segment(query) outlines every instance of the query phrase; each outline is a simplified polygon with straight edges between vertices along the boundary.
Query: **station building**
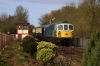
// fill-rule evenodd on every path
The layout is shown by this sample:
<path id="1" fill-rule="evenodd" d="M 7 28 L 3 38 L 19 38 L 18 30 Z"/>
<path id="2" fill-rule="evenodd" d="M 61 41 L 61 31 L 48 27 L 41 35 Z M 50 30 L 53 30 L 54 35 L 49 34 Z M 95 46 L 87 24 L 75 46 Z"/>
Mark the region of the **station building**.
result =
<path id="1" fill-rule="evenodd" d="M 17 23 L 16 24 L 16 39 L 21 40 L 26 36 L 30 34 L 30 23 L 27 22 L 22 20 L 23 21 L 21 21 Z"/>

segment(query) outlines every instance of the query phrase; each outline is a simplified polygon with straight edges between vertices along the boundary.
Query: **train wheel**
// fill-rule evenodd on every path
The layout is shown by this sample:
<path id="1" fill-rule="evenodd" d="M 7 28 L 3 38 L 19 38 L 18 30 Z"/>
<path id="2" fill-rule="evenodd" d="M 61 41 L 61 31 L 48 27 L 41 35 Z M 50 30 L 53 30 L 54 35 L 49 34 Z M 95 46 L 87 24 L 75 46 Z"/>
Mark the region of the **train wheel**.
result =
<path id="1" fill-rule="evenodd" d="M 69 40 L 67 39 L 62 39 L 61 41 L 61 45 L 64 46 L 69 46 L 70 44 L 69 45 Z"/>

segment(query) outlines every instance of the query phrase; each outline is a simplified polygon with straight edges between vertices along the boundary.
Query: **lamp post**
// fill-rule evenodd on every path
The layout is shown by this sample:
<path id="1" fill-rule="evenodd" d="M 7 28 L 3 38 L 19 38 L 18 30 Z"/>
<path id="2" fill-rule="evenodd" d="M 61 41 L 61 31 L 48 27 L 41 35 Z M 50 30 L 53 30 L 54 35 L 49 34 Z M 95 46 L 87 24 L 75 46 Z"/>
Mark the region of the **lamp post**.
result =
<path id="1" fill-rule="evenodd" d="M 50 25 L 51 23 L 55 18 L 55 17 L 51 19 L 50 20 Z"/>

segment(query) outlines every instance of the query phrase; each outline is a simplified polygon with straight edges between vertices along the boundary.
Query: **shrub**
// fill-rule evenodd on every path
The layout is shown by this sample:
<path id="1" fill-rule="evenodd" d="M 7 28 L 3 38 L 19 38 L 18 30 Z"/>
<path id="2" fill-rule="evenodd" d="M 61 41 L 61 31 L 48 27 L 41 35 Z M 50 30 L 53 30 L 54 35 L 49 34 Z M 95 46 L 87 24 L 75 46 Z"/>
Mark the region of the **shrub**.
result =
<path id="1" fill-rule="evenodd" d="M 83 58 L 83 62 L 82 66 L 100 66 L 100 32 L 98 31 L 94 31 L 96 32 L 92 33 L 92 36 L 90 40 L 85 49 L 84 55 Z"/>
<path id="2" fill-rule="evenodd" d="M 38 50 L 36 50 L 37 44 L 35 41 L 34 37 L 30 35 L 25 37 L 24 37 L 22 41 L 22 46 L 24 50 L 28 53 L 30 53 L 30 55 L 34 55 L 32 54 L 34 53 Z"/>
<path id="3" fill-rule="evenodd" d="M 48 62 L 53 59 L 56 55 L 57 51 L 56 53 L 57 47 L 56 45 L 49 42 L 45 42 L 41 41 L 43 42 L 39 42 L 37 47 L 37 51 L 36 58 L 38 60 L 42 60 L 44 62 Z"/>
<path id="4" fill-rule="evenodd" d="M 37 43 L 40 45 L 37 46 L 37 50 L 40 50 L 44 48 L 48 48 L 53 50 L 56 51 L 57 50 L 57 46 L 54 44 L 50 42 L 48 42 L 42 41 Z"/>
<path id="5" fill-rule="evenodd" d="M 45 62 L 49 61 L 50 60 L 54 57 L 55 57 L 55 52 L 51 49 L 47 48 L 49 49 L 45 48 L 41 49 L 39 52 L 38 50 L 37 57 L 35 58 L 43 60 Z"/>

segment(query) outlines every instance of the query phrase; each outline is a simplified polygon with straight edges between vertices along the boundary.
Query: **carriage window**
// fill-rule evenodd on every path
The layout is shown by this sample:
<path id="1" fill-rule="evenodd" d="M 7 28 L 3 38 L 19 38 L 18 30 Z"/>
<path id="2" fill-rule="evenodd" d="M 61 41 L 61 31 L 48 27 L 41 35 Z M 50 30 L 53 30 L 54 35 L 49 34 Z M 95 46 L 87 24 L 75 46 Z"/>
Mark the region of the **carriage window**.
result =
<path id="1" fill-rule="evenodd" d="M 68 30 L 68 25 L 64 25 L 64 30 Z"/>
<path id="2" fill-rule="evenodd" d="M 73 26 L 71 25 L 69 25 L 69 30 L 73 30 Z"/>
<path id="3" fill-rule="evenodd" d="M 58 28 L 58 30 L 63 30 L 63 25 L 59 25 Z"/>

